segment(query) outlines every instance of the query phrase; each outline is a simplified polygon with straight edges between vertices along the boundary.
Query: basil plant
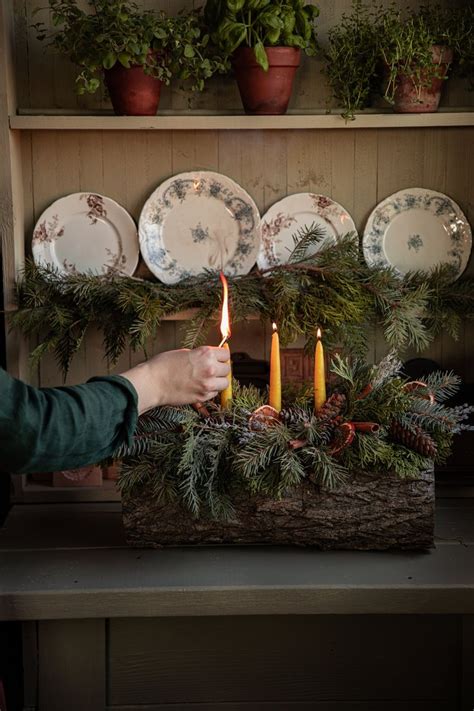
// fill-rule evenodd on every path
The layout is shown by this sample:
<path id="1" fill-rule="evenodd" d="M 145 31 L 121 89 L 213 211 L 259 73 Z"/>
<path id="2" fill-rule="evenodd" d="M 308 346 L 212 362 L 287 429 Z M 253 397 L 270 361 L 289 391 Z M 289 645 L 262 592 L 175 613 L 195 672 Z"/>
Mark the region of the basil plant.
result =
<path id="1" fill-rule="evenodd" d="M 283 46 L 299 48 L 309 55 L 314 55 L 317 49 L 315 19 L 320 14 L 316 5 L 305 4 L 304 0 L 207 0 L 204 10 L 204 17 L 209 29 L 212 41 L 223 54 L 227 61 L 234 51 L 241 46 L 253 47 L 258 64 L 267 72 L 269 64 L 265 47 Z"/>

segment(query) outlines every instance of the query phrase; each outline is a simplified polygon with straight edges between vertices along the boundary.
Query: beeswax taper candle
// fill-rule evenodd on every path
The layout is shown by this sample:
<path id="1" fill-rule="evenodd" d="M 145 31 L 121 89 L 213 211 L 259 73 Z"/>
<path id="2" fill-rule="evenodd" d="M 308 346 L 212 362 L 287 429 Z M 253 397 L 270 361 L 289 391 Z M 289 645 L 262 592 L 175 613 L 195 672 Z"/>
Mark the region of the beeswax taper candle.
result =
<path id="1" fill-rule="evenodd" d="M 321 329 L 318 328 L 317 335 L 317 340 L 315 350 L 314 379 L 314 406 L 317 413 L 319 411 L 326 401 L 326 388 L 325 367 L 324 350 L 321 338 Z"/>
<path id="2" fill-rule="evenodd" d="M 273 330 L 271 346 L 270 371 L 269 405 L 279 412 L 281 411 L 281 376 L 280 353 L 279 337 L 276 324 L 273 322 Z"/>

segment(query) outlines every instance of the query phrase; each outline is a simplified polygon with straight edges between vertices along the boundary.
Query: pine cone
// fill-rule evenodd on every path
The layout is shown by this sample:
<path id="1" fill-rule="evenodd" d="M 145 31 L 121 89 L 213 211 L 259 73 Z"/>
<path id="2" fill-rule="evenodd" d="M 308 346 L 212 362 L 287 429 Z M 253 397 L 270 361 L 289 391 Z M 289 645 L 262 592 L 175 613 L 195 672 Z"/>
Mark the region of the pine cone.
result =
<path id="1" fill-rule="evenodd" d="M 280 421 L 284 424 L 289 427 L 294 426 L 298 426 L 307 423 L 309 424 L 310 419 L 308 413 L 301 408 L 297 407 L 286 409 L 281 410 L 280 415 Z"/>
<path id="2" fill-rule="evenodd" d="M 327 400 L 318 412 L 317 414 L 317 418 L 329 424 L 338 424 L 342 421 L 341 414 L 346 405 L 346 396 L 341 393 L 333 393 Z"/>
<path id="3" fill-rule="evenodd" d="M 437 452 L 437 445 L 431 436 L 425 432 L 418 425 L 414 425 L 409 429 L 396 421 L 392 421 L 390 428 L 390 432 L 394 440 L 415 451 L 431 459 L 435 459 Z"/>

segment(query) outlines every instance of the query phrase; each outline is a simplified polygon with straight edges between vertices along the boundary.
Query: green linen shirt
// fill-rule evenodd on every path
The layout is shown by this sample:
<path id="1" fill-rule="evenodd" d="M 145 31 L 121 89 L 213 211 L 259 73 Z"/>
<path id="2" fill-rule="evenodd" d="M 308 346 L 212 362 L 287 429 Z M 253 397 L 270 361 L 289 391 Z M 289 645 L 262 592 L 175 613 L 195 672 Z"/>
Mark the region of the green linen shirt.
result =
<path id="1" fill-rule="evenodd" d="M 136 390 L 128 380 L 121 376 L 96 377 L 81 385 L 50 388 L 34 388 L 11 376 L 0 367 L 0 471 L 14 473 L 48 472 L 74 468 L 96 463 L 112 455 L 122 443 L 130 443 L 138 418 Z"/>

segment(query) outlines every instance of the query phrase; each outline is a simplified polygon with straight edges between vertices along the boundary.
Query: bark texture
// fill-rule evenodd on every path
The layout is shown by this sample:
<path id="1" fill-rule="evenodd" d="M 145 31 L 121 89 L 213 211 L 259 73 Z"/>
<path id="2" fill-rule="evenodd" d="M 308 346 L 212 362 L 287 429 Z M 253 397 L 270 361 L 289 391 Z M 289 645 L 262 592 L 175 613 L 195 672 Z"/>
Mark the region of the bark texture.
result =
<path id="1" fill-rule="evenodd" d="M 393 475 L 383 474 L 379 476 L 357 473 L 348 484 L 334 491 L 329 491 L 304 483 L 279 502 L 266 497 L 241 496 L 233 499 L 236 511 L 236 520 L 229 523 L 218 522 L 204 518 L 197 519 L 179 505 L 154 502 L 147 488 L 123 500 L 123 518 L 128 544 L 135 547 L 159 547 L 169 545 L 219 544 L 289 544 L 329 549 L 381 550 L 394 548 L 403 549 L 426 549 L 433 546 L 434 528 L 434 477 L 432 471 L 425 471 L 415 480 L 403 480 Z"/>

